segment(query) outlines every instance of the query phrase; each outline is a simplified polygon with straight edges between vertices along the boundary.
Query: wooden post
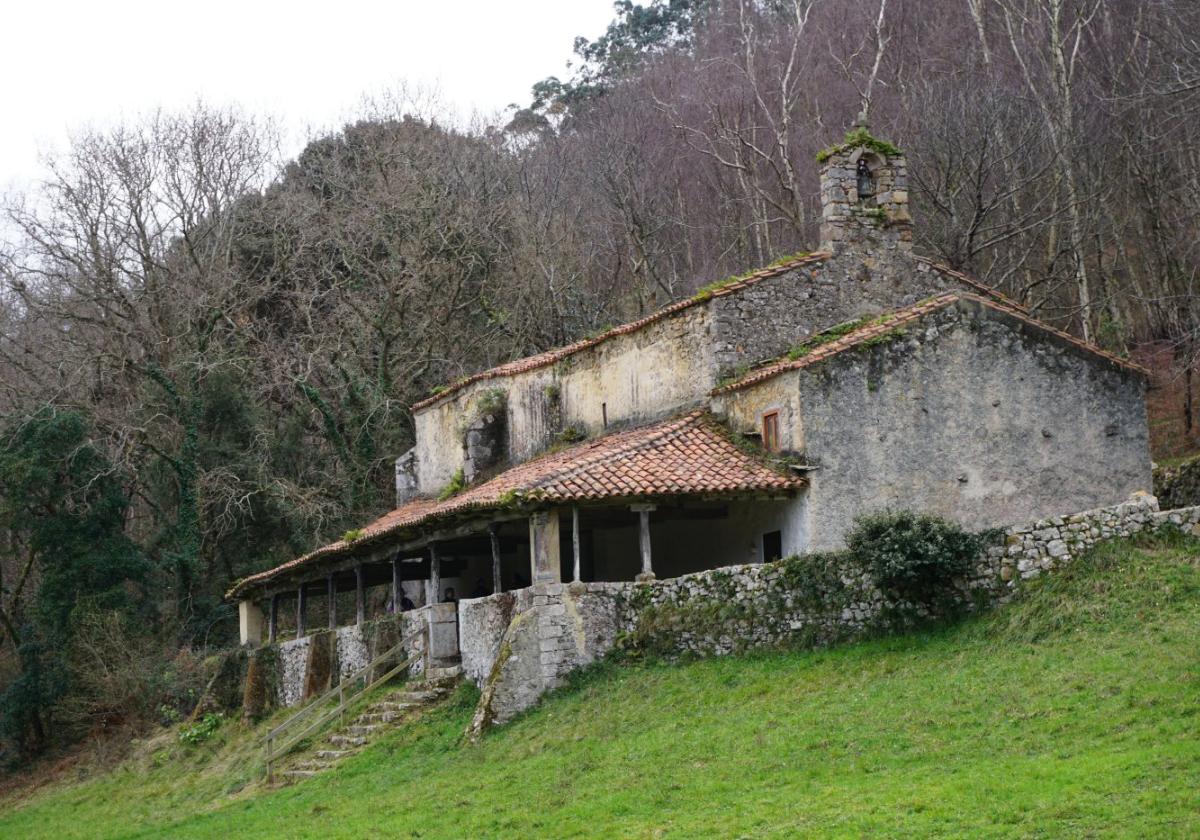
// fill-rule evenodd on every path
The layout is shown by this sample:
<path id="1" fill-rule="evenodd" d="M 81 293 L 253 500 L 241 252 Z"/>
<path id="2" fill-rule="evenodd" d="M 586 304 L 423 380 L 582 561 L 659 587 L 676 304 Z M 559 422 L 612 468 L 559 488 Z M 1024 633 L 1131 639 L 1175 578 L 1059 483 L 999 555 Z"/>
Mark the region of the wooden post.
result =
<path id="1" fill-rule="evenodd" d="M 572 506 L 572 529 L 573 551 L 573 581 L 577 583 L 581 581 L 581 559 L 580 540 L 579 517 L 579 511 L 577 506 Z"/>
<path id="2" fill-rule="evenodd" d="M 297 591 L 296 639 L 304 636 L 304 624 L 306 595 L 305 586 L 302 582 Z"/>
<path id="3" fill-rule="evenodd" d="M 649 514 L 655 509 L 655 505 L 649 504 L 631 505 L 631 510 L 638 513 L 640 518 L 639 542 L 642 564 L 642 572 L 635 578 L 639 582 L 645 582 L 654 581 L 655 577 L 652 567 L 650 531 L 649 526 Z"/>
<path id="4" fill-rule="evenodd" d="M 392 610 L 393 614 L 398 614 L 402 611 L 401 604 L 403 593 L 401 578 L 401 562 L 399 556 L 393 558 L 391 562 L 392 574 Z"/>
<path id="5" fill-rule="evenodd" d="M 336 629 L 337 625 L 336 612 L 336 593 L 337 595 L 335 575 L 332 573 L 327 576 L 328 610 L 328 625 L 329 629 Z"/>
<path id="6" fill-rule="evenodd" d="M 491 548 L 492 560 L 493 594 L 497 594 L 503 591 L 501 571 L 501 558 L 500 545 L 498 537 L 498 525 L 493 523 L 488 526 Z"/>
<path id="7" fill-rule="evenodd" d="M 277 640 L 278 624 L 278 606 L 280 597 L 278 593 L 273 593 L 270 598 L 268 624 L 268 640 L 270 644 L 274 644 Z"/>
<path id="8" fill-rule="evenodd" d="M 364 568 L 362 564 L 358 564 L 355 568 L 356 582 L 356 623 L 361 626 L 365 620 L 365 599 Z"/>
<path id="9" fill-rule="evenodd" d="M 430 604 L 434 604 L 441 603 L 442 598 L 442 594 L 440 590 L 441 579 L 440 574 L 440 559 L 435 542 L 429 545 L 430 559 L 430 587 L 432 591 L 430 600 Z"/>

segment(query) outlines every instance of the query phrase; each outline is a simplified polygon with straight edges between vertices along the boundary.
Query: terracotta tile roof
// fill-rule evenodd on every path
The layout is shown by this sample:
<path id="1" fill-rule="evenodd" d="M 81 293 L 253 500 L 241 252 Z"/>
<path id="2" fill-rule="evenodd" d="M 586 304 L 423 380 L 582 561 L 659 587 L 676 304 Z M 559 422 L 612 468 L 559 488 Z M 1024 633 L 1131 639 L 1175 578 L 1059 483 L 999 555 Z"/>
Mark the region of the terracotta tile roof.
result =
<path id="1" fill-rule="evenodd" d="M 909 307 L 886 314 L 841 337 L 815 348 L 797 359 L 785 357 L 765 364 L 751 371 L 736 381 L 714 389 L 711 393 L 715 395 L 743 389 L 788 371 L 810 367 L 871 340 L 887 334 L 945 307 L 963 302 L 971 302 L 1016 319 L 1090 354 L 1104 359 L 1118 366 L 1145 375 L 1149 374 L 1144 368 L 1030 317 L 1023 309 L 994 300 L 966 293 L 944 293 Z"/>
<path id="2" fill-rule="evenodd" d="M 475 382 L 514 375 L 547 366 L 576 353 L 595 346 L 614 337 L 635 332 L 652 323 L 665 319 L 685 310 L 707 303 L 711 299 L 733 294 L 762 280 L 781 275 L 804 266 L 820 263 L 830 256 L 824 252 L 817 252 L 777 263 L 754 272 L 719 288 L 706 295 L 699 295 L 676 302 L 640 319 L 614 328 L 594 337 L 581 340 L 563 347 L 515 360 L 466 377 L 449 385 L 437 393 L 412 405 L 411 409 L 415 412 L 438 403 Z"/>
<path id="3" fill-rule="evenodd" d="M 413 404 L 410 409 L 415 412 L 436 404 L 476 382 L 510 376 L 547 366 L 569 356 L 595 346 L 614 337 L 635 332 L 648 325 L 704 303 L 713 298 L 734 294 L 762 280 L 778 276 L 804 266 L 818 264 L 832 256 L 826 252 L 813 253 L 777 263 L 747 275 L 706 295 L 693 297 L 674 303 L 638 320 L 616 327 L 597 336 L 538 354 L 518 359 L 460 379 L 435 394 Z M 1025 307 L 1010 298 L 967 275 L 923 257 L 913 257 L 917 262 L 959 282 L 979 293 L 1018 310 L 1025 311 Z"/>
<path id="4" fill-rule="evenodd" d="M 226 595 L 231 597 L 313 561 L 345 555 L 405 531 L 419 529 L 462 514 L 507 508 L 522 502 L 582 502 L 709 495 L 734 495 L 760 492 L 787 493 L 804 485 L 803 477 L 779 473 L 762 460 L 739 449 L 725 429 L 703 410 L 686 416 L 612 434 L 525 462 L 483 483 L 442 502 L 429 499 L 414 500 L 386 514 L 363 529 L 363 535 L 352 543 L 337 541 L 280 566 L 240 580 Z"/>

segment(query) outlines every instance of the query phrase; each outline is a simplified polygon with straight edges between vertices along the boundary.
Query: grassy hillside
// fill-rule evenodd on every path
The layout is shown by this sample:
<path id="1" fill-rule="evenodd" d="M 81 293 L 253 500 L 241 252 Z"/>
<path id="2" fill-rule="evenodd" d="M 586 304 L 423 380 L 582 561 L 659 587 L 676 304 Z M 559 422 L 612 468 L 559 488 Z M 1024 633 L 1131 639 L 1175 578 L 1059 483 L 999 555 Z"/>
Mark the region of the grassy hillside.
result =
<path id="1" fill-rule="evenodd" d="M 271 792 L 258 787 L 244 729 L 230 722 L 220 730 L 219 742 L 189 749 L 166 737 L 146 746 L 139 757 L 105 778 L 46 789 L 19 803 L 4 803 L 0 836 L 9 837 L 556 837 L 1022 836 L 1200 836 L 1200 546 L 1192 540 L 1145 540 L 1104 550 L 1030 589 L 1028 596 L 988 617 L 946 630 L 813 653 L 785 653 L 693 663 L 598 669 L 474 748 L 457 743 L 475 699 L 465 689 L 452 704 L 343 765 L 339 772 Z"/>

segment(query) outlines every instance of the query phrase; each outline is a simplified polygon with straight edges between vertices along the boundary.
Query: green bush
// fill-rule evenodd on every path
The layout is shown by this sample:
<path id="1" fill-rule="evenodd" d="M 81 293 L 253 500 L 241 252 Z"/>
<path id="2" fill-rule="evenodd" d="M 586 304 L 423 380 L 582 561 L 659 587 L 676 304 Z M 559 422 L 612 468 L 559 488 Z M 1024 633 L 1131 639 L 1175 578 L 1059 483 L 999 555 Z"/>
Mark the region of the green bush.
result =
<path id="1" fill-rule="evenodd" d="M 208 713 L 199 721 L 193 725 L 182 728 L 179 733 L 180 742 L 193 746 L 200 744 L 210 739 L 222 723 L 224 716 L 220 713 Z"/>
<path id="2" fill-rule="evenodd" d="M 858 517 L 847 536 L 847 545 L 851 554 L 869 574 L 875 584 L 886 594 L 921 604 L 931 605 L 941 603 L 956 579 L 969 571 L 985 546 L 987 536 L 968 533 L 959 526 L 940 517 L 904 511 L 890 511 Z"/>

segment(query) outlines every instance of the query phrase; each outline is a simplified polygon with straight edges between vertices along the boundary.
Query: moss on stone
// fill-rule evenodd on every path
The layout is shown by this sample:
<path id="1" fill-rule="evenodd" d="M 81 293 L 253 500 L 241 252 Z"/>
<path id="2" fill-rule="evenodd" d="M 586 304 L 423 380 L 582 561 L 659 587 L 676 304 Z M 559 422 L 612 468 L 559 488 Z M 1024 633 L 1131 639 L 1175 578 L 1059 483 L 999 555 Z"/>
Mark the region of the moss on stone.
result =
<path id="1" fill-rule="evenodd" d="M 895 157 L 903 154 L 902 150 L 889 142 L 873 137 L 865 127 L 859 126 L 850 131 L 845 135 L 842 143 L 829 147 L 818 152 L 816 159 L 818 163 L 824 163 L 836 154 L 840 154 L 855 148 L 867 148 L 886 157 Z"/>
<path id="2" fill-rule="evenodd" d="M 304 690 L 301 698 L 305 700 L 323 693 L 331 687 L 334 667 L 334 632 L 324 631 L 311 635 L 306 666 Z"/>
<path id="3" fill-rule="evenodd" d="M 279 671 L 278 652 L 274 645 L 255 650 L 249 659 L 244 686 L 242 705 L 243 714 L 247 720 L 254 721 L 259 719 L 275 705 L 275 698 L 278 692 Z"/>
<path id="4" fill-rule="evenodd" d="M 790 349 L 786 355 L 789 360 L 796 361 L 808 355 L 813 351 L 822 346 L 833 342 L 871 323 L 871 318 L 861 318 L 845 322 L 815 334 L 800 344 Z"/>
<path id="5" fill-rule="evenodd" d="M 449 483 L 443 489 L 438 497 L 438 501 L 445 501 L 462 492 L 466 485 L 464 471 L 460 466 L 453 475 Z"/>
<path id="6" fill-rule="evenodd" d="M 713 297 L 715 293 L 727 287 L 743 281 L 762 270 L 768 270 L 779 267 L 785 264 L 807 256 L 809 252 L 797 252 L 777 259 L 763 268 L 731 276 L 705 285 L 698 289 L 692 299 L 702 301 Z"/>

